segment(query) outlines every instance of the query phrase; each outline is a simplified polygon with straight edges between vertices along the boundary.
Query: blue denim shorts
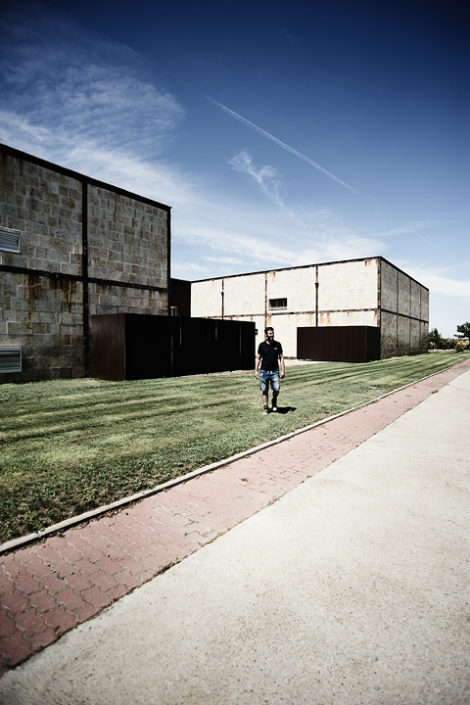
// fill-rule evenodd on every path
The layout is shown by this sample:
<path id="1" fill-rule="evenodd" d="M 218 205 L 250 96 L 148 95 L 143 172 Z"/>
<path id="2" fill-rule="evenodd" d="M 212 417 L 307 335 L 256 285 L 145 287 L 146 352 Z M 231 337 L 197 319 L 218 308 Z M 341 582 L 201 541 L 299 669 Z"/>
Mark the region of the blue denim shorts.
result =
<path id="1" fill-rule="evenodd" d="M 272 390 L 278 392 L 280 388 L 280 380 L 279 371 L 260 370 L 259 373 L 260 390 L 264 393 L 268 391 L 269 385 L 270 385 Z"/>

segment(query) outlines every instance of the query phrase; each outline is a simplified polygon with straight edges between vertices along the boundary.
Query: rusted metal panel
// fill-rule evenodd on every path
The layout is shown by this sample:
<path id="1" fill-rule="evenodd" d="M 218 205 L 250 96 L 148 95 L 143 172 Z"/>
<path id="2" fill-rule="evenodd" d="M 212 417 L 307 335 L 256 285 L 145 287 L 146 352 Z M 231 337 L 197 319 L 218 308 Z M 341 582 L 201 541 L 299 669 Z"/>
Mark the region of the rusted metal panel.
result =
<path id="1" fill-rule="evenodd" d="M 125 379 L 126 362 L 125 357 L 126 350 L 125 339 L 125 314 L 92 316 L 90 329 L 91 337 L 91 363 L 90 368 L 91 376 L 111 380 L 121 380 Z"/>
<path id="2" fill-rule="evenodd" d="M 380 329 L 372 326 L 323 326 L 318 327 L 297 327 L 297 357 L 301 359 L 327 361 L 364 362 L 380 358 Z"/>
<path id="3" fill-rule="evenodd" d="M 147 379 L 253 368 L 255 352 L 255 322 L 169 316 L 159 316 L 135 314 L 111 314 L 91 316 L 92 351 L 91 356 L 92 375 L 104 379 Z"/>

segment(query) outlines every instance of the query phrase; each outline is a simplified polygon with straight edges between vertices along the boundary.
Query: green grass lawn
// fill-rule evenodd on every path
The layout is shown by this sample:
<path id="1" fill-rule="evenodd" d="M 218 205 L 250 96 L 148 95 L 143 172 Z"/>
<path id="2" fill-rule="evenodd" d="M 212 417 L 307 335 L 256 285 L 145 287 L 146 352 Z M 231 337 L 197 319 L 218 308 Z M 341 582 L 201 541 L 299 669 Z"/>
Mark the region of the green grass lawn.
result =
<path id="1" fill-rule="evenodd" d="M 178 476 L 309 424 L 376 398 L 382 394 L 467 359 L 468 353 L 443 352 L 364 363 L 325 363 L 288 366 L 279 399 L 280 413 L 263 416 L 258 383 L 252 372 L 244 372 L 125 382 L 110 382 L 92 379 L 63 380 L 23 384 L 5 384 L 0 386 L 1 425 L 0 430 L 0 541 L 22 535 Z"/>

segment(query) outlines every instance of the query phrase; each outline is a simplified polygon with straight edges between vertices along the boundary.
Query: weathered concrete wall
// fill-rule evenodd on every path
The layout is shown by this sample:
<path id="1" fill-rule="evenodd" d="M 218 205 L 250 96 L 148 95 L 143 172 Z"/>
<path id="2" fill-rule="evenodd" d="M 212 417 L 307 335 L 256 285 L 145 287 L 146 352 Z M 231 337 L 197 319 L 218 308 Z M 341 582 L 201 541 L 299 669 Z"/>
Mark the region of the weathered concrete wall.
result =
<path id="1" fill-rule="evenodd" d="M 386 358 L 391 357 L 397 354 L 398 319 L 396 315 L 383 311 L 381 313 L 381 357 Z"/>
<path id="2" fill-rule="evenodd" d="M 228 277 L 222 280 L 218 280 L 219 286 L 223 285 L 224 316 L 233 316 L 242 317 L 263 314 L 265 309 L 265 275 L 264 274 L 254 274 L 249 278 L 244 276 L 232 277 Z"/>
<path id="3" fill-rule="evenodd" d="M 4 374 L 0 376 L 0 381 L 25 381 L 80 376 L 84 375 L 82 305 L 83 291 L 81 282 L 56 280 L 31 274 L 25 274 L 2 272 L 0 279 L 0 346 L 18 346 L 22 348 L 23 371 L 19 373 Z"/>
<path id="4" fill-rule="evenodd" d="M 192 283 L 192 316 L 221 317 L 255 321 L 258 330 L 257 343 L 263 339 L 265 325 L 272 325 L 287 357 L 297 357 L 297 327 L 314 326 L 382 326 L 382 357 L 398 354 L 407 354 L 426 350 L 425 333 L 428 318 L 429 298 L 427 289 L 381 258 L 365 259 L 282 269 L 274 271 L 260 272 Z M 273 300 L 286 299 L 286 306 L 280 309 L 273 305 Z"/>
<path id="5" fill-rule="evenodd" d="M 168 296 L 166 292 L 162 292 L 150 290 L 145 290 L 119 286 L 89 283 L 89 315 L 124 313 L 135 313 L 157 315 L 167 315 Z"/>
<path id="6" fill-rule="evenodd" d="M 20 159 L 0 150 L 0 225 L 20 232 L 20 253 L 0 252 L 0 264 L 38 270 L 50 271 L 77 275 L 81 274 L 82 233 L 82 197 L 81 184 L 75 179 L 46 167 Z"/>
<path id="7" fill-rule="evenodd" d="M 319 317 L 319 326 L 346 326 L 350 325 L 371 326 L 377 326 L 377 312 L 374 308 L 373 310 L 358 310 L 331 312 L 320 312 Z"/>
<path id="8" fill-rule="evenodd" d="M 107 279 L 135 284 L 167 288 L 169 267 L 168 254 L 167 214 L 163 210 L 144 202 L 137 201 L 133 198 L 91 185 L 88 189 L 88 246 L 89 258 L 88 273 L 91 278 Z"/>
<path id="9" fill-rule="evenodd" d="M 381 356 L 385 358 L 397 355 L 414 354 L 427 351 L 427 343 L 429 328 L 429 291 L 423 286 L 387 261 L 381 261 Z"/>
<path id="10" fill-rule="evenodd" d="M 0 374 L 0 382 L 83 376 L 86 372 L 88 348 L 87 333 L 90 315 L 104 313 L 144 313 L 163 315 L 168 314 L 169 248 L 169 208 L 11 149 L 2 145 L 0 149 L 0 228 L 19 236 L 20 244 L 19 252 L 10 252 L 0 249 L 0 347 L 22 347 L 23 372 Z"/>
<path id="11" fill-rule="evenodd" d="M 381 266 L 380 282 L 381 296 L 381 310 L 396 313 L 398 309 L 398 297 L 397 274 L 397 269 L 382 261 Z"/>
<path id="12" fill-rule="evenodd" d="M 309 267 L 305 268 L 300 268 L 271 271 L 266 273 L 267 287 L 268 312 L 276 313 L 276 309 L 272 309 L 269 304 L 269 300 L 283 299 L 287 299 L 287 311 L 292 312 L 306 312 L 315 310 L 315 291 L 316 271 L 315 267 Z"/>
<path id="13" fill-rule="evenodd" d="M 318 277 L 319 281 L 318 292 L 318 300 L 319 310 L 324 312 L 354 310 L 372 309 L 376 310 L 378 306 L 378 269 L 377 258 L 337 263 L 318 266 Z"/>
<path id="14" fill-rule="evenodd" d="M 276 339 L 280 341 L 283 347 L 283 352 L 286 357 L 297 357 L 297 326 L 310 324 L 303 322 L 310 320 L 310 315 L 297 313 L 288 315 L 287 314 L 268 314 L 267 319 L 267 325 L 274 327 Z M 257 345 L 264 340 L 264 325 L 260 330 L 256 340 Z"/>
<path id="15" fill-rule="evenodd" d="M 321 325 L 377 325 L 377 306 L 378 292 L 377 275 L 378 267 L 376 259 L 288 268 L 279 270 L 228 277 L 221 279 L 193 282 L 191 291 L 192 303 L 191 311 L 193 316 L 221 317 L 255 321 L 258 330 L 257 344 L 264 339 L 264 328 L 269 325 L 274 327 L 276 337 L 282 342 L 285 356 L 295 358 L 297 354 L 297 327 Z M 281 309 L 271 304 L 282 299 L 287 299 L 286 307 Z"/>
<path id="16" fill-rule="evenodd" d="M 196 317 L 222 318 L 223 304 L 222 293 L 223 279 L 215 279 L 213 280 L 206 280 L 191 285 L 191 316 Z"/>
<path id="17" fill-rule="evenodd" d="M 168 293 L 167 289 L 169 272 L 168 249 L 168 234 L 167 212 L 148 203 L 140 202 L 129 196 L 112 192 L 103 188 L 91 185 L 88 189 L 88 251 L 89 255 L 88 274 L 91 279 L 100 279 L 101 283 L 89 283 L 89 315 L 120 313 L 137 313 L 159 315 L 166 315 L 168 311 Z M 159 291 L 113 285 L 111 281 L 151 287 L 161 287 L 165 291 Z"/>
<path id="18" fill-rule="evenodd" d="M 425 335 L 427 339 L 429 332 L 429 291 L 427 288 L 420 286 L 420 318 L 422 322 L 425 322 Z"/>

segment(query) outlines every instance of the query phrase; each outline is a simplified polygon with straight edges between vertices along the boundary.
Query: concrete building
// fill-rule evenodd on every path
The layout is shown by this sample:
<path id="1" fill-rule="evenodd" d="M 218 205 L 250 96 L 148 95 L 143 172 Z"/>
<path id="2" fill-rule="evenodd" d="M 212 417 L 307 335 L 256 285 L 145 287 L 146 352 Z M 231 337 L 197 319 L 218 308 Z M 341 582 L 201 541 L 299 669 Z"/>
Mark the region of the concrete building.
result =
<path id="1" fill-rule="evenodd" d="M 378 329 L 379 352 L 377 356 L 383 358 L 426 351 L 429 322 L 429 290 L 383 257 L 370 258 L 285 268 L 196 281 L 191 286 L 191 316 L 254 321 L 258 332 L 257 343 L 262 339 L 266 325 L 274 326 L 276 337 L 282 342 L 286 358 L 297 358 L 297 329 L 326 327 L 339 328 L 357 326 Z"/>
<path id="2" fill-rule="evenodd" d="M 168 207 L 0 144 L 0 381 L 23 381 L 87 375 L 89 370 L 89 328 L 91 315 L 117 313 L 169 314 L 170 211 Z"/>
<path id="3" fill-rule="evenodd" d="M 19 381 L 85 376 L 90 373 L 90 317 L 102 314 L 150 314 L 156 316 L 176 315 L 255 322 L 258 342 L 266 325 L 273 325 L 288 358 L 298 357 L 297 339 L 301 331 L 361 327 L 375 334 L 380 357 L 420 352 L 427 350 L 429 291 L 384 258 L 379 257 L 251 273 L 189 283 L 170 279 L 170 207 L 112 186 L 0 144 L 0 382 Z"/>

